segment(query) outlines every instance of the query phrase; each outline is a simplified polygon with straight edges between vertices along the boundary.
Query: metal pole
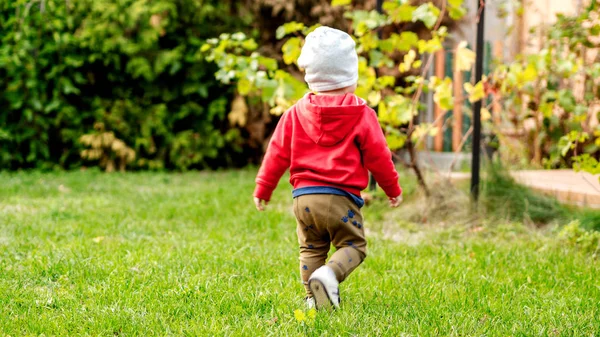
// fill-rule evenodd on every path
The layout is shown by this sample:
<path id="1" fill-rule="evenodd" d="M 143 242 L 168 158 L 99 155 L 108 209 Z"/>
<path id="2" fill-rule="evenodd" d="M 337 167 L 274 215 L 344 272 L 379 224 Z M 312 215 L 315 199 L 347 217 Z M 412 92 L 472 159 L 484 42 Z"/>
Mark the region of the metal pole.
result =
<path id="1" fill-rule="evenodd" d="M 370 175 L 369 190 L 373 192 L 376 190 L 376 186 L 377 184 L 375 179 L 373 175 L 371 173 Z M 383 6 L 383 0 L 377 0 L 376 7 L 377 12 L 381 14 L 383 11 L 382 4 Z M 381 30 L 379 30 L 378 34 L 380 39 L 381 37 Z M 375 107 L 375 110 L 377 114 L 378 112 L 378 107 Z M 376 69 L 376 73 L 377 75 L 377 71 Z"/>
<path id="2" fill-rule="evenodd" d="M 481 116 L 482 100 L 481 100 L 473 104 L 473 139 L 472 162 L 471 193 L 474 201 L 477 202 L 479 198 L 480 170 L 481 136 Z M 480 14 L 477 27 L 476 57 L 475 74 L 475 83 L 479 83 L 482 79 L 483 71 L 484 45 L 484 28 L 485 6 L 485 0 L 476 0 L 478 3 L 478 13 Z"/>

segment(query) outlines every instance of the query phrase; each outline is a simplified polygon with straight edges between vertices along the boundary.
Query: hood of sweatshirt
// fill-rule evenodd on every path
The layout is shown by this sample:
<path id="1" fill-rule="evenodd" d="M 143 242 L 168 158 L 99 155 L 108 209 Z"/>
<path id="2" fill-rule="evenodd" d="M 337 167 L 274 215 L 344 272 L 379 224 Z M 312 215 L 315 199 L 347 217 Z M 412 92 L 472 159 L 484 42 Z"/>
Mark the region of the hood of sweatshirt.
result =
<path id="1" fill-rule="evenodd" d="M 343 140 L 351 132 L 363 115 L 366 107 L 366 101 L 353 94 L 337 95 L 317 95 L 309 93 L 298 102 L 299 113 L 298 114 L 300 123 L 307 135 L 317 144 L 323 146 L 332 146 L 337 144 Z"/>

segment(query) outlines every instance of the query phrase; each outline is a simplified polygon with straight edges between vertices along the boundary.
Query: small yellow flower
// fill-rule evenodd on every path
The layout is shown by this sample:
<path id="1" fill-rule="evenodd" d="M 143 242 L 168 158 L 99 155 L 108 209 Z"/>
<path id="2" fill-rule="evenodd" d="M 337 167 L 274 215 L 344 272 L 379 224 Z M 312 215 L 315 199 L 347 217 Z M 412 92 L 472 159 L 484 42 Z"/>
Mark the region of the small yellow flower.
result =
<path id="1" fill-rule="evenodd" d="M 294 315 L 296 319 L 298 322 L 302 322 L 306 320 L 306 316 L 304 312 L 301 310 L 298 309 L 294 311 Z"/>
<path id="2" fill-rule="evenodd" d="M 307 315 L 310 320 L 314 320 L 316 316 L 317 312 L 316 313 L 316 309 L 313 308 L 308 311 Z"/>

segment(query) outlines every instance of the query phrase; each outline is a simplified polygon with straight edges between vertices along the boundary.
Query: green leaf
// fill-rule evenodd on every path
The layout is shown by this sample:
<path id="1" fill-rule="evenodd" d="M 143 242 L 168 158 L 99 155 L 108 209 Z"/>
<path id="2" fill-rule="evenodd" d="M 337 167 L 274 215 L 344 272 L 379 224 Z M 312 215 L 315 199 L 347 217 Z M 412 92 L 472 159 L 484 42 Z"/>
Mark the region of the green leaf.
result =
<path id="1" fill-rule="evenodd" d="M 361 36 L 361 33 L 365 34 L 365 29 L 372 30 L 384 25 L 388 23 L 388 18 L 385 14 L 381 14 L 374 10 L 369 11 L 361 10 L 356 10 L 349 12 L 345 12 L 344 17 L 352 21 L 354 32 L 355 30 L 355 36 Z M 359 25 L 360 26 L 360 33 L 359 30 Z"/>
<path id="2" fill-rule="evenodd" d="M 591 66 L 586 68 L 586 73 L 590 75 L 591 77 L 596 78 L 600 78 L 600 63 L 596 63 Z"/>
<path id="3" fill-rule="evenodd" d="M 406 135 L 402 134 L 387 134 L 386 137 L 386 141 L 389 148 L 391 151 L 397 150 L 401 148 L 405 145 L 407 137 Z"/>
<path id="4" fill-rule="evenodd" d="M 587 118 L 588 108 L 588 107 L 584 105 L 576 105 L 575 109 L 574 110 L 574 114 L 577 116 L 586 116 Z"/>
<path id="5" fill-rule="evenodd" d="M 542 103 L 539 108 L 540 112 L 542 112 L 543 116 L 547 118 L 549 118 L 553 116 L 554 103 L 550 102 L 551 103 Z"/>
<path id="6" fill-rule="evenodd" d="M 33 111 L 30 109 L 24 109 L 23 111 L 23 115 L 24 115 L 27 121 L 31 122 L 33 119 L 33 115 L 34 117 Z"/>
<path id="7" fill-rule="evenodd" d="M 331 6 L 334 7 L 339 6 L 343 6 L 350 5 L 352 1 L 353 0 L 332 0 L 331 2 Z"/>
<path id="8" fill-rule="evenodd" d="M 399 34 L 394 33 L 387 39 L 380 41 L 379 45 L 380 49 L 384 52 L 392 52 L 396 50 L 401 51 L 408 51 L 412 49 L 418 45 L 419 38 L 417 34 L 412 32 L 403 32 Z"/>
<path id="9" fill-rule="evenodd" d="M 302 23 L 298 22 L 289 22 L 277 28 L 276 33 L 276 39 L 280 39 L 289 34 L 299 31 L 303 30 L 306 26 Z"/>
<path id="10" fill-rule="evenodd" d="M 463 7 L 450 7 L 449 11 L 449 15 L 451 19 L 455 20 L 459 20 L 464 17 L 467 13 L 467 9 Z"/>
<path id="11" fill-rule="evenodd" d="M 32 107 L 33 107 L 35 111 L 41 111 L 43 107 L 41 102 L 37 97 L 33 97 L 35 98 L 30 99 L 30 103 Z"/>
<path id="12" fill-rule="evenodd" d="M 419 40 L 418 43 L 419 54 L 428 53 L 434 53 L 442 49 L 443 47 L 440 39 L 436 36 L 435 35 L 432 39 L 428 40 Z"/>
<path id="13" fill-rule="evenodd" d="M 382 5 L 382 7 L 383 11 L 389 13 L 395 10 L 401 5 L 399 2 L 395 1 L 384 1 Z"/>
<path id="14" fill-rule="evenodd" d="M 0 140 L 4 140 L 9 141 L 13 138 L 11 134 L 8 130 L 0 128 Z"/>
<path id="15" fill-rule="evenodd" d="M 126 67 L 126 71 L 135 79 L 142 77 L 151 82 L 154 78 L 154 74 L 152 68 L 152 67 L 146 58 L 140 57 L 135 57 L 129 61 Z"/>
<path id="16" fill-rule="evenodd" d="M 528 65 L 524 71 L 522 77 L 523 82 L 530 82 L 536 80 L 538 76 L 538 73 L 536 68 L 534 64 L 528 64 Z"/>
<path id="17" fill-rule="evenodd" d="M 241 44 L 242 47 L 247 50 L 252 51 L 256 50 L 258 47 L 258 45 L 254 39 L 246 39 L 248 40 L 244 40 Z"/>
<path id="18" fill-rule="evenodd" d="M 426 123 L 421 123 L 415 127 L 411 135 L 411 137 L 412 141 L 416 143 L 426 136 L 434 136 L 439 132 L 439 128 L 435 127 L 432 126 L 432 124 Z"/>
<path id="19" fill-rule="evenodd" d="M 210 44 L 207 43 L 201 46 L 200 51 L 204 53 L 205 52 L 209 51 L 212 47 Z"/>
<path id="20" fill-rule="evenodd" d="M 366 52 L 377 48 L 379 43 L 379 39 L 376 34 L 375 34 L 370 30 L 368 29 L 363 32 L 363 34 L 359 37 L 358 41 L 359 49 L 359 53 L 364 52 Z"/>
<path id="21" fill-rule="evenodd" d="M 380 116 L 380 121 L 393 126 L 399 126 L 408 123 L 418 112 L 415 105 L 413 104 L 411 99 L 401 95 L 386 96 L 385 102 L 380 102 L 379 109 L 385 109 L 383 116 L 379 110 Z"/>
<path id="22" fill-rule="evenodd" d="M 408 71 L 411 69 L 414 62 L 416 58 L 416 52 L 413 50 L 410 50 L 406 55 L 405 53 L 403 61 L 399 66 L 399 71 L 403 73 Z"/>
<path id="23" fill-rule="evenodd" d="M 559 145 L 560 151 L 562 156 L 565 157 L 570 150 L 571 150 L 573 146 L 573 142 L 568 139 L 568 136 L 563 136 L 559 141 L 558 147 Z"/>
<path id="24" fill-rule="evenodd" d="M 590 154 L 584 154 L 580 156 L 572 157 L 575 163 L 574 168 L 577 171 L 584 171 L 594 175 L 600 174 L 600 162 L 593 157 L 590 156 Z"/>
<path id="25" fill-rule="evenodd" d="M 436 81 L 434 88 L 435 92 L 434 93 L 434 101 L 441 109 L 446 111 L 452 109 L 454 105 L 453 90 L 453 84 L 451 78 L 446 78 L 442 81 Z"/>
<path id="26" fill-rule="evenodd" d="M 393 61 L 384 54 L 381 52 L 377 50 L 371 50 L 369 53 L 370 66 L 377 68 L 384 66 L 388 67 L 392 67 L 394 65 Z"/>
<path id="27" fill-rule="evenodd" d="M 263 102 L 268 102 L 270 106 L 275 104 L 274 99 L 275 93 L 278 87 L 278 81 L 274 79 L 258 78 L 256 82 L 256 86 L 261 89 L 261 98 Z"/>
<path id="28" fill-rule="evenodd" d="M 469 94 L 469 102 L 474 103 L 481 100 L 485 97 L 484 87 L 482 82 L 478 82 L 474 87 L 471 83 L 465 83 L 464 86 L 465 91 Z"/>
<path id="29" fill-rule="evenodd" d="M 377 78 L 377 85 L 379 89 L 382 89 L 386 87 L 392 87 L 392 89 L 395 85 L 396 79 L 394 76 L 385 75 L 387 76 L 381 76 Z"/>
<path id="30" fill-rule="evenodd" d="M 412 12 L 412 22 L 422 21 L 426 27 L 430 29 L 434 27 L 437 22 L 438 18 L 440 14 L 440 10 L 434 5 L 430 2 L 422 5 Z"/>
<path id="31" fill-rule="evenodd" d="M 315 25 L 308 27 L 307 26 L 304 30 L 303 28 L 303 34 L 306 35 L 307 35 L 323 25 L 319 24 L 315 24 Z"/>
<path id="32" fill-rule="evenodd" d="M 461 41 L 458 46 L 455 54 L 456 62 L 456 66 L 458 70 L 463 71 L 470 71 L 475 61 L 476 56 L 474 52 L 467 48 L 467 41 Z"/>
<path id="33" fill-rule="evenodd" d="M 279 87 L 278 88 L 281 92 L 282 97 L 288 100 L 295 101 L 299 99 L 304 96 L 308 89 L 305 82 L 297 79 L 290 74 L 282 70 L 277 70 L 275 74 L 275 78 L 278 82 Z"/>
<path id="34" fill-rule="evenodd" d="M 399 126 L 401 123 L 391 114 L 386 105 L 385 102 L 380 102 L 378 106 L 378 119 L 380 122 L 385 124 L 389 124 L 393 126 Z"/>
<path id="35" fill-rule="evenodd" d="M 448 1 L 449 9 L 449 14 L 452 20 L 458 20 L 462 18 L 467 12 L 466 8 L 463 5 L 464 0 L 450 0 Z"/>
<path id="36" fill-rule="evenodd" d="M 414 13 L 418 8 L 409 4 L 405 3 L 393 10 L 388 12 L 390 17 L 394 23 L 398 23 L 409 22 L 413 21 Z"/>
<path id="37" fill-rule="evenodd" d="M 175 49 L 173 50 L 166 50 L 159 52 L 155 60 L 154 65 L 154 74 L 160 74 L 164 72 L 166 68 L 178 61 L 181 57 L 179 50 Z"/>
<path id="38" fill-rule="evenodd" d="M 53 99 L 48 105 L 46 105 L 44 109 L 44 113 L 48 113 L 56 110 L 60 107 L 61 103 L 61 101 L 57 99 Z"/>
<path id="39" fill-rule="evenodd" d="M 240 95 L 244 96 L 248 95 L 250 91 L 252 88 L 252 83 L 249 79 L 245 78 L 241 78 L 238 82 L 237 84 L 237 88 Z"/>
<path id="40" fill-rule="evenodd" d="M 577 71 L 577 67 L 574 61 L 570 59 L 560 59 L 556 64 L 557 70 L 559 73 L 567 75 L 571 74 L 575 74 Z"/>
<path id="41" fill-rule="evenodd" d="M 267 69 L 267 70 L 272 71 L 276 70 L 278 69 L 278 65 L 276 60 L 272 58 L 264 57 L 260 56 L 258 59 L 259 64 Z"/>
<path id="42" fill-rule="evenodd" d="M 418 45 L 419 39 L 418 35 L 416 33 L 412 32 L 402 32 L 399 37 L 398 43 L 397 45 L 397 49 L 401 51 L 407 51 Z"/>
<path id="43" fill-rule="evenodd" d="M 570 113 L 574 111 L 576 106 L 576 101 L 574 96 L 571 90 L 562 90 L 559 92 L 558 99 L 558 104 L 566 111 L 564 112 Z"/>
<path id="44" fill-rule="evenodd" d="M 356 24 L 354 33 L 357 37 L 361 37 L 371 30 L 370 29 L 365 21 L 361 21 Z"/>
<path id="45" fill-rule="evenodd" d="M 297 37 L 293 37 L 288 39 L 282 47 L 282 50 L 284 63 L 289 65 L 297 62 L 298 57 L 300 56 L 302 45 L 302 40 Z"/>
<path id="46" fill-rule="evenodd" d="M 82 73 L 78 72 L 74 74 L 74 79 L 75 83 L 79 84 L 83 84 L 87 83 L 87 79 L 84 77 Z"/>
<path id="47" fill-rule="evenodd" d="M 74 86 L 70 79 L 65 77 L 62 78 L 63 89 L 63 93 L 67 95 L 69 94 L 73 94 L 77 95 L 80 94 L 80 90 Z"/>
<path id="48" fill-rule="evenodd" d="M 242 32 L 237 32 L 231 35 L 231 39 L 237 41 L 243 41 L 247 39 L 245 34 Z"/>
<path id="49" fill-rule="evenodd" d="M 371 91 L 368 96 L 367 99 L 369 106 L 373 107 L 378 106 L 378 105 L 381 100 L 381 92 L 379 91 Z"/>

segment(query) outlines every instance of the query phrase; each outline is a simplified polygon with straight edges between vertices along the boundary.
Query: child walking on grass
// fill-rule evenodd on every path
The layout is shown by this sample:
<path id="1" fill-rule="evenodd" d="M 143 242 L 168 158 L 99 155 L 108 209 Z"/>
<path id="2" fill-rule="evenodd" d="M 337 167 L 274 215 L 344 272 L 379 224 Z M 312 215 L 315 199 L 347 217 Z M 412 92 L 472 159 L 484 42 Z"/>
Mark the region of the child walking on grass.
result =
<path id="1" fill-rule="evenodd" d="M 353 39 L 343 31 L 321 26 L 307 36 L 298 61 L 299 66 L 305 70 L 305 79 L 313 93 L 309 93 L 283 114 L 272 137 L 257 177 L 254 199 L 257 210 L 263 211 L 284 172 L 289 168 L 293 187 L 294 211 L 297 221 L 297 232 L 300 249 L 300 274 L 306 290 L 306 302 L 309 307 L 324 308 L 338 308 L 340 304 L 339 284 L 366 258 L 366 244 L 362 214 L 360 210 L 364 203 L 359 193 L 368 185 L 368 171 L 372 172 L 375 178 L 388 197 L 391 207 L 397 207 L 402 199 L 397 173 L 375 112 L 367 106 L 365 101 L 354 94 L 358 79 L 358 59 Z M 336 248 L 335 253 L 326 261 L 331 244 Z"/>

